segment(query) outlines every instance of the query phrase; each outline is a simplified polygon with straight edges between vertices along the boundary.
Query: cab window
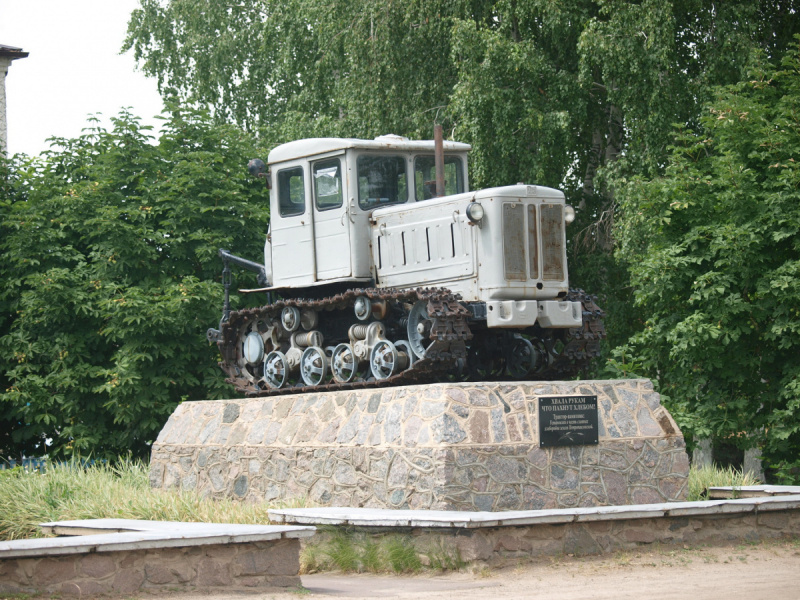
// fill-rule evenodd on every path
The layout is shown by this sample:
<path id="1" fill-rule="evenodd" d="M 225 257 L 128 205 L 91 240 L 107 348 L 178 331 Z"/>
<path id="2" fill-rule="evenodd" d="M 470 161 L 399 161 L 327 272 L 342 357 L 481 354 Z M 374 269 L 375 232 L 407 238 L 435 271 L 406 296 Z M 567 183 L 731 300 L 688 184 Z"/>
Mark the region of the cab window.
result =
<path id="1" fill-rule="evenodd" d="M 435 161 L 434 156 L 417 156 L 414 161 L 415 192 L 417 201 L 426 200 L 435 197 L 436 187 Z M 444 163 L 445 187 L 445 195 L 459 194 L 464 192 L 462 161 L 458 156 L 445 156 Z"/>
<path id="2" fill-rule="evenodd" d="M 282 170 L 278 172 L 278 196 L 280 217 L 286 217 L 300 215 L 305 212 L 305 202 L 304 179 L 303 168 L 299 166 L 293 168 Z"/>
<path id="3" fill-rule="evenodd" d="M 357 164 L 359 191 L 359 206 L 365 210 L 388 205 L 407 202 L 408 196 L 408 187 L 405 158 L 398 156 L 375 156 L 363 155 L 358 158 Z"/>
<path id="4" fill-rule="evenodd" d="M 333 159 L 316 163 L 313 168 L 314 188 L 317 209 L 321 211 L 341 207 L 343 203 L 343 199 L 341 179 L 341 169 L 339 159 Z"/>

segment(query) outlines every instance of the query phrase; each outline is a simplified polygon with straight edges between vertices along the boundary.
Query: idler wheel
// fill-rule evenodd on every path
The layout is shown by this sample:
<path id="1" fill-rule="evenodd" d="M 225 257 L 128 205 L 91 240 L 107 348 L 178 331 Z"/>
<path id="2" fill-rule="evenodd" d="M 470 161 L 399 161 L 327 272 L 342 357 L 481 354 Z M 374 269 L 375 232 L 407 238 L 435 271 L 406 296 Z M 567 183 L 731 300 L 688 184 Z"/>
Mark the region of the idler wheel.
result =
<path id="1" fill-rule="evenodd" d="M 300 323 L 303 329 L 307 331 L 311 331 L 317 326 L 318 322 L 318 314 L 314 309 L 306 308 L 301 311 L 300 316 Z"/>
<path id="2" fill-rule="evenodd" d="M 264 380 L 270 388 L 277 389 L 284 387 L 287 381 L 289 373 L 289 369 L 288 362 L 285 355 L 281 352 L 277 351 L 272 351 L 266 357 L 264 364 Z"/>
<path id="3" fill-rule="evenodd" d="M 257 332 L 250 332 L 245 338 L 243 342 L 243 355 L 248 364 L 252 365 L 256 365 L 260 363 L 264 356 L 264 343 L 261 335 Z"/>
<path id="4" fill-rule="evenodd" d="M 300 360 L 300 373 L 303 380 L 308 386 L 316 386 L 322 384 L 328 376 L 328 359 L 323 349 L 317 346 L 309 346 L 303 353 Z"/>

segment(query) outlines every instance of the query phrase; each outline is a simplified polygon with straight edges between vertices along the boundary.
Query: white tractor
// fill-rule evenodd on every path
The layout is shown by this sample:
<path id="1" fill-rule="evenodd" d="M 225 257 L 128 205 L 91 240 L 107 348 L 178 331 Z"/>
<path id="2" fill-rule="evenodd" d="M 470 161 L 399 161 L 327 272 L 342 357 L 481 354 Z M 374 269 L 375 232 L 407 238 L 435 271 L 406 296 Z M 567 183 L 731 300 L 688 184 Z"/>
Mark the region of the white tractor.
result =
<path id="1" fill-rule="evenodd" d="M 371 140 L 324 138 L 299 140 L 282 145 L 269 152 L 268 166 L 259 160 L 250 161 L 250 173 L 266 179 L 271 190 L 271 220 L 266 239 L 263 265 L 220 251 L 224 264 L 225 304 L 219 329 L 209 329 L 208 338 L 218 344 L 228 381 L 248 396 L 392 385 L 441 380 L 563 379 L 577 375 L 599 352 L 600 339 L 604 338 L 603 315 L 593 298 L 568 286 L 565 228 L 576 216 L 560 191 L 542 186 L 519 184 L 470 192 L 467 144 L 443 141 L 438 126 L 435 141 L 414 141 L 390 134 Z M 257 309 L 229 310 L 230 264 L 257 271 L 263 287 L 241 292 L 266 294 L 267 304 Z"/>

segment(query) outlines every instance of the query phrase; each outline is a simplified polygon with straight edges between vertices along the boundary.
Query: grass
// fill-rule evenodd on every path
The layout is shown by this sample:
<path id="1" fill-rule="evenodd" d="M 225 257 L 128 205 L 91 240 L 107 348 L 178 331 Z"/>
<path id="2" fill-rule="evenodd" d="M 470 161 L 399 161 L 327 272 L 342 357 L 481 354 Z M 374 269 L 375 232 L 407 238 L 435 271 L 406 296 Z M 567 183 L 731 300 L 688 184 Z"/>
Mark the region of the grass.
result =
<path id="1" fill-rule="evenodd" d="M 745 473 L 732 467 L 725 468 L 714 466 L 708 467 L 696 468 L 692 467 L 689 474 L 687 500 L 692 501 L 708 500 L 708 487 L 731 486 L 737 487 L 761 484 L 761 482 L 755 478 L 749 473 Z"/>
<path id="2" fill-rule="evenodd" d="M 44 536 L 37 525 L 48 521 L 114 518 L 198 522 L 269 524 L 268 509 L 278 506 L 266 503 L 253 504 L 207 498 L 194 491 L 165 491 L 150 489 L 147 464 L 127 460 L 115 466 L 101 464 L 85 467 L 79 464 L 51 465 L 44 473 L 24 471 L 20 468 L 0 471 L 0 541 Z M 298 501 L 291 506 L 304 506 L 304 501 Z"/>
<path id="3" fill-rule="evenodd" d="M 387 559 L 392 570 L 397 573 L 418 572 L 422 566 L 421 560 L 414 545 L 408 538 L 400 536 L 390 536 L 386 542 L 385 547 Z"/>
<path id="4" fill-rule="evenodd" d="M 292 593 L 299 595 L 307 595 L 312 594 L 310 590 L 302 586 L 292 589 L 288 590 Z"/>
<path id="5" fill-rule="evenodd" d="M 467 562 L 462 560 L 457 549 L 447 545 L 441 537 L 437 542 L 433 542 L 427 550 L 427 555 L 429 562 L 429 566 L 433 569 L 441 571 L 457 571 L 462 569 L 467 566 Z"/>
<path id="6" fill-rule="evenodd" d="M 301 553 L 301 573 L 312 573 L 321 571 L 364 572 L 416 573 L 424 569 L 429 569 L 439 571 L 458 570 L 466 566 L 455 547 L 448 547 L 441 540 L 418 545 L 410 535 L 394 534 L 370 535 L 366 533 L 356 533 L 339 529 L 331 530 L 321 528 L 319 537 L 305 545 Z"/>

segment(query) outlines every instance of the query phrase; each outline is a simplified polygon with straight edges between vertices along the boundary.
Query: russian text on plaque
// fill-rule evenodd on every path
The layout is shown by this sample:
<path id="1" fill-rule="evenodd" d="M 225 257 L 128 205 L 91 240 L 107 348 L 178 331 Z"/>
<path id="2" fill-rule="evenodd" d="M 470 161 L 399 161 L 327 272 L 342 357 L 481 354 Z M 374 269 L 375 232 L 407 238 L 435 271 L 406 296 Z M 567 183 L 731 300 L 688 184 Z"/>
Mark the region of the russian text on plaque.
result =
<path id="1" fill-rule="evenodd" d="M 538 414 L 539 420 L 539 433 L 540 447 L 583 445 L 591 445 L 598 444 L 598 414 L 597 395 L 591 396 L 558 396 L 540 397 Z"/>

